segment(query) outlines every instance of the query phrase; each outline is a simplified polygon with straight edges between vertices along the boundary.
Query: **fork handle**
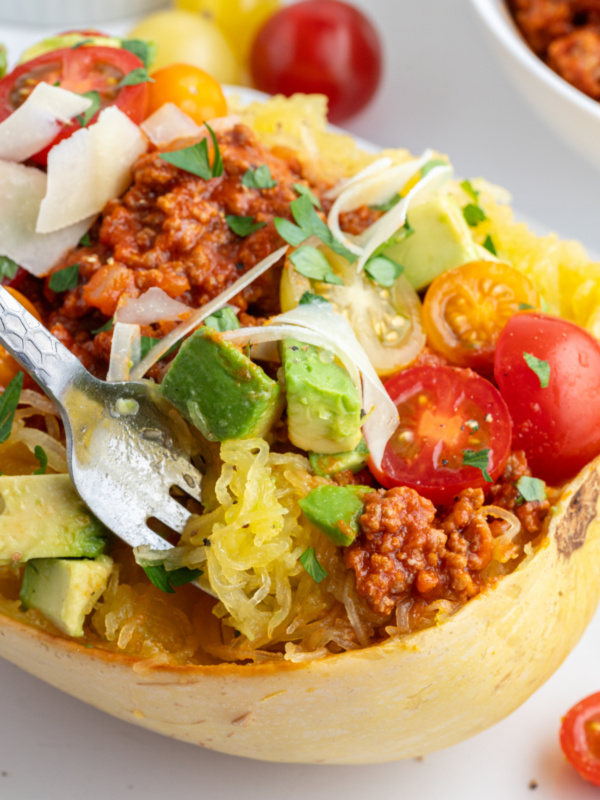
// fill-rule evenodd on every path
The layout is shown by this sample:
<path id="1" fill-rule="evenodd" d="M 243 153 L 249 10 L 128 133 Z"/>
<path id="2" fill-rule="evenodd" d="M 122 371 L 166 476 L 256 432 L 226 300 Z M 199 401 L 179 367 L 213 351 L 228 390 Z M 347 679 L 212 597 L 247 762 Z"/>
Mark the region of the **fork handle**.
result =
<path id="1" fill-rule="evenodd" d="M 5 288 L 0 286 L 0 342 L 18 362 L 60 406 L 67 388 L 73 383 L 92 378 L 78 359 L 8 292 Z"/>

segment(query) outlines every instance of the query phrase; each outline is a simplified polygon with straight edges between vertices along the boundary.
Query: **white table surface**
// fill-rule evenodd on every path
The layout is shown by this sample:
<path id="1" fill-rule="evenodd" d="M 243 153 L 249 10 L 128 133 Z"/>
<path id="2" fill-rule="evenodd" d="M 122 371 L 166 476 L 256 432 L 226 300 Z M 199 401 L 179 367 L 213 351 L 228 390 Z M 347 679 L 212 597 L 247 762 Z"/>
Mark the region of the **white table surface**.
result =
<path id="1" fill-rule="evenodd" d="M 555 676 L 514 714 L 494 728 L 462 744 L 421 760 L 374 766 L 326 767 L 268 764 L 225 756 L 164 738 L 111 718 L 48 686 L 0 660 L 0 800 L 76 800 L 193 798 L 264 800 L 324 800 L 332 797 L 359 800 L 377 795 L 394 800 L 455 800 L 582 800 L 600 797 L 599 791 L 582 782 L 564 762 L 556 740 L 560 717 L 578 699 L 600 689 L 600 620 L 598 615 L 583 639 Z M 417 153 L 429 145 L 449 154 L 459 174 L 470 177 L 484 176 L 511 189 L 516 207 L 524 214 L 600 252 L 600 226 L 598 222 L 598 173 L 547 130 L 509 85 L 489 49 L 468 0 L 355 0 L 356 4 L 369 12 L 383 34 L 387 64 L 383 87 L 371 107 L 347 126 L 351 131 L 382 145 L 407 146 Z M 0 39 L 8 45 L 13 58 L 44 31 L 2 25 L 2 4 L 0 0 Z M 124 34 L 128 25 L 122 22 L 104 26 L 106 30 Z"/>

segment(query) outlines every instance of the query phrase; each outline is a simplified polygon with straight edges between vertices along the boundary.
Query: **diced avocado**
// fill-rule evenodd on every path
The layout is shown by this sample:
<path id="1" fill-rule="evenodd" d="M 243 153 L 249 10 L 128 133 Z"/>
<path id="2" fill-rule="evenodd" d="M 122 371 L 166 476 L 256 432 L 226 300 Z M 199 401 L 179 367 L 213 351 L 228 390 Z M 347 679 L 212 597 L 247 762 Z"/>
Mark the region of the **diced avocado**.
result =
<path id="1" fill-rule="evenodd" d="M 359 519 L 363 512 L 364 506 L 364 496 L 372 491 L 369 487 L 361 486 L 344 486 L 324 485 L 312 490 L 306 497 L 298 501 L 303 513 L 311 523 L 337 545 L 346 546 L 352 544 L 358 534 L 359 528 Z"/>
<path id="2" fill-rule="evenodd" d="M 22 53 L 19 64 L 32 60 L 48 52 L 60 49 L 72 48 L 85 42 L 91 46 L 112 47 L 117 48 L 121 48 L 121 40 L 115 37 L 111 37 L 103 35 L 85 35 L 84 33 L 72 32 L 47 38 L 31 46 Z"/>
<path id="3" fill-rule="evenodd" d="M 162 393 L 181 413 L 193 425 L 208 437 L 218 441 L 264 437 L 282 411 L 281 390 L 277 382 L 270 378 L 235 346 L 224 340 L 220 334 L 211 329 L 204 327 L 196 331 L 181 347 L 160 387 Z"/>
<path id="4" fill-rule="evenodd" d="M 93 558 L 104 551 L 108 530 L 93 516 L 75 491 L 68 475 L 64 474 L 15 476 L 0 476 L 0 565 L 15 565 L 36 558 L 52 557 L 73 558 Z"/>
<path id="5" fill-rule="evenodd" d="M 470 229 L 463 216 L 462 210 L 454 198 L 448 196 L 434 198 L 408 210 L 408 222 L 415 232 L 385 251 L 385 255 L 404 266 L 404 274 L 413 287 L 418 290 L 424 288 L 438 276 L 447 270 L 468 262 L 481 259 L 481 251 L 473 241 Z"/>
<path id="6" fill-rule="evenodd" d="M 230 330 L 235 330 L 241 328 L 236 314 L 232 306 L 227 305 L 205 318 L 204 325 L 217 331 L 222 332 Z"/>
<path id="7" fill-rule="evenodd" d="M 335 474 L 342 471 L 349 470 L 356 472 L 365 467 L 367 463 L 369 451 L 363 438 L 355 450 L 333 454 L 313 453 L 309 453 L 309 460 L 312 468 L 315 474 L 321 476 L 327 476 Z"/>
<path id="8" fill-rule="evenodd" d="M 78 637 L 83 635 L 83 625 L 86 617 L 92 610 L 95 603 L 105 590 L 113 565 L 113 560 L 107 556 L 101 556 L 94 560 L 80 560 L 45 558 L 32 560 L 26 565 L 20 596 L 21 604 L 26 608 L 34 608 L 38 610 L 63 632 L 71 636 Z"/>
<path id="9" fill-rule="evenodd" d="M 337 453 L 353 450 L 361 441 L 361 405 L 357 390 L 347 372 L 326 355 L 327 351 L 290 339 L 282 342 L 281 349 L 287 397 L 288 434 L 291 442 L 302 449 L 319 453 Z"/>

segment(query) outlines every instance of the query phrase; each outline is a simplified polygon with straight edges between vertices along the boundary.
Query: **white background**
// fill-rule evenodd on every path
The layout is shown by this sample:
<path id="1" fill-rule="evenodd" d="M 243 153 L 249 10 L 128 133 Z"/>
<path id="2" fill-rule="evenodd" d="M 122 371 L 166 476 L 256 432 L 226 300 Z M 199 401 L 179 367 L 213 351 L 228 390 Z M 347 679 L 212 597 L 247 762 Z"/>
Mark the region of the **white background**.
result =
<path id="1" fill-rule="evenodd" d="M 355 800 L 373 797 L 443 800 L 582 800 L 600 797 L 600 792 L 581 781 L 564 762 L 556 741 L 560 716 L 581 697 L 600 689 L 600 620 L 598 616 L 577 648 L 554 677 L 509 719 L 466 743 L 423 759 L 375 766 L 333 767 L 274 765 L 233 758 L 163 738 L 111 718 L 43 684 L 5 662 L 0 662 L 0 800 L 78 800 L 187 798 L 265 800 L 329 800 L 333 797 Z M 381 92 L 367 111 L 347 125 L 350 130 L 384 146 L 406 146 L 418 153 L 429 145 L 449 154 L 458 173 L 467 177 L 484 176 L 511 189 L 516 207 L 525 215 L 600 252 L 600 226 L 598 222 L 598 173 L 548 131 L 506 80 L 494 58 L 468 0 L 355 0 L 376 22 L 384 39 L 386 73 Z M 0 39 L 8 44 L 13 58 L 44 31 L 17 29 L 3 24 L 0 0 Z M 126 32 L 127 25 L 117 23 L 104 26 L 108 31 Z"/>

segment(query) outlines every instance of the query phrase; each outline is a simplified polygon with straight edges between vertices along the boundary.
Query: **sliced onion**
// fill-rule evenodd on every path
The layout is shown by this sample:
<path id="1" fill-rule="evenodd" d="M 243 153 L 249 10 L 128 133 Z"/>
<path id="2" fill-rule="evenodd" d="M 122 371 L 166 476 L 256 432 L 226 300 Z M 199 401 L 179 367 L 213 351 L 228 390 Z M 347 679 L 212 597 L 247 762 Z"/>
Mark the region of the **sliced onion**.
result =
<path id="1" fill-rule="evenodd" d="M 383 157 L 376 160 L 350 178 L 341 180 L 334 186 L 328 190 L 323 195 L 325 199 L 334 199 L 347 189 L 366 178 L 383 171 L 392 165 L 392 159 L 388 157 Z"/>
<path id="2" fill-rule="evenodd" d="M 508 529 L 501 534 L 507 539 L 512 540 L 519 534 L 521 528 L 521 523 L 515 514 L 499 506 L 493 505 L 488 505 L 480 508 L 477 513 L 477 516 L 485 517 L 490 516 L 500 519 L 507 523 Z"/>
<path id="3" fill-rule="evenodd" d="M 59 411 L 55 404 L 46 396 L 36 391 L 28 389 L 22 389 L 19 399 L 19 405 L 25 405 L 33 408 L 43 414 L 47 414 L 59 416 Z"/>
<path id="4" fill-rule="evenodd" d="M 141 124 L 141 129 L 155 146 L 160 148 L 178 140 L 195 138 L 200 135 L 202 128 L 198 125 L 186 114 L 173 103 L 165 103 Z"/>
<path id="5" fill-rule="evenodd" d="M 140 351 L 141 341 L 139 325 L 120 322 L 115 323 L 113 330 L 110 359 L 106 380 L 112 382 L 129 380 L 132 365 L 140 360 Z"/>
<path id="6" fill-rule="evenodd" d="M 244 328 L 223 333 L 223 337 L 238 345 L 259 343 L 294 338 L 312 345 L 329 349 L 336 355 L 347 370 L 362 400 L 363 408 L 367 415 L 363 425 L 363 432 L 375 465 L 380 466 L 386 444 L 398 426 L 398 413 L 394 405 L 347 321 L 325 305 L 302 305 L 274 318 L 270 324 L 256 328 Z"/>
<path id="7" fill-rule="evenodd" d="M 64 89 L 42 82 L 37 84 L 25 101 L 0 124 L 0 159 L 16 162 L 22 162 L 47 147 L 60 131 L 64 123 L 68 123 L 72 118 L 86 111 L 92 104 L 91 99 Z"/>
<path id="8" fill-rule="evenodd" d="M 161 321 L 172 321 L 180 319 L 183 314 L 190 314 L 190 307 L 179 301 L 173 299 L 158 287 L 153 287 L 137 298 L 127 298 L 119 307 L 115 315 L 115 321 L 137 325 L 148 325 Z"/>
<path id="9" fill-rule="evenodd" d="M 201 324 L 204 319 L 220 309 L 239 293 L 284 256 L 287 251 L 287 245 L 271 254 L 256 265 L 215 298 L 192 313 L 186 321 L 182 323 L 153 347 L 145 357 L 131 371 L 131 380 L 140 380 L 152 366 L 175 344 Z"/>
<path id="10" fill-rule="evenodd" d="M 56 472 L 63 473 L 67 473 L 66 449 L 61 443 L 47 433 L 34 428 L 24 427 L 19 430 L 11 436 L 11 442 L 21 442 L 34 454 L 36 446 L 41 446 L 44 450 L 48 458 L 48 466 Z"/>

